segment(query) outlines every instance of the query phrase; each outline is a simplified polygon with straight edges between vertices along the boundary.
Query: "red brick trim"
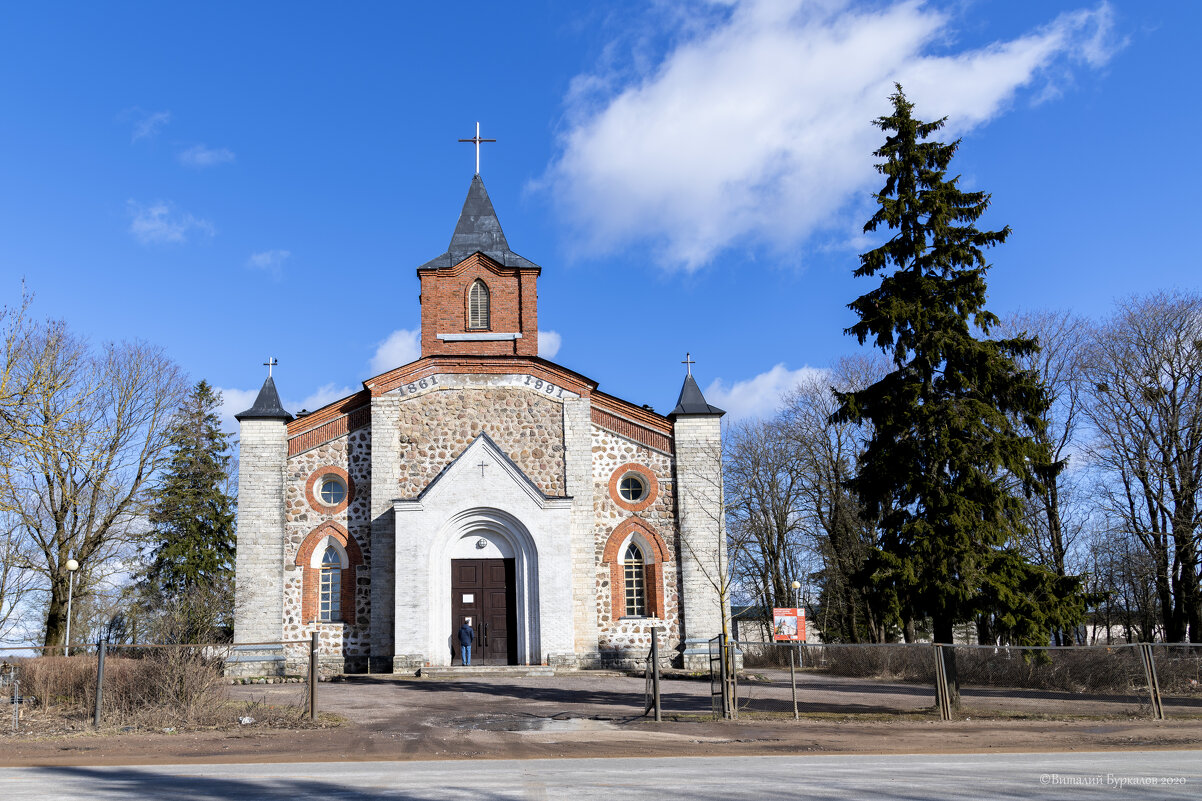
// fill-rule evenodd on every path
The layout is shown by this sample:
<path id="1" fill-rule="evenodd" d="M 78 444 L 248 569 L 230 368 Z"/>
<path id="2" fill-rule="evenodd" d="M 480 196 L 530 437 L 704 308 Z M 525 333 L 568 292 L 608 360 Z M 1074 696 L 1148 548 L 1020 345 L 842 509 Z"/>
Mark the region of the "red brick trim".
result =
<path id="1" fill-rule="evenodd" d="M 310 566 L 314 549 L 329 536 L 338 541 L 347 553 L 348 567 L 341 571 L 340 613 L 344 622 L 353 622 L 355 614 L 356 568 L 363 564 L 362 552 L 354 538 L 349 536 L 346 530 L 335 522 L 326 522 L 314 529 L 303 541 L 298 551 L 295 564 L 302 569 L 302 598 L 301 619 L 304 624 L 315 621 L 319 612 L 320 570 Z"/>
<path id="2" fill-rule="evenodd" d="M 609 565 L 611 600 L 611 620 L 615 621 L 625 615 L 625 578 L 620 548 L 630 534 L 637 531 L 649 547 L 651 562 L 644 565 L 644 579 L 647 608 L 651 616 L 661 619 L 665 618 L 665 604 L 663 590 L 663 563 L 670 561 L 670 553 L 662 537 L 643 520 L 636 518 L 629 518 L 617 526 L 610 535 L 603 552 L 602 563 Z"/>
<path id="3" fill-rule="evenodd" d="M 627 463 L 620 466 L 612 473 L 608 483 L 609 495 L 614 502 L 624 509 L 636 512 L 642 511 L 649 507 L 656 499 L 658 494 L 658 482 L 650 468 L 638 463 Z M 640 501 L 632 503 L 624 499 L 619 492 L 619 484 L 622 478 L 629 473 L 635 473 L 643 479 L 647 485 L 647 492 L 644 498 Z"/>
<path id="4" fill-rule="evenodd" d="M 350 432 L 370 425 L 370 406 L 362 406 L 346 414 L 291 437 L 288 441 L 288 456 L 293 457 L 303 452 L 344 436 Z"/>
<path id="5" fill-rule="evenodd" d="M 673 425 L 671 420 L 656 413 L 619 398 L 600 391 L 594 391 L 591 397 L 591 404 L 594 409 L 601 409 L 616 417 L 658 433 L 666 437 L 671 437 L 673 433 Z"/>
<path id="6" fill-rule="evenodd" d="M 355 484 L 346 470 L 334 465 L 324 465 L 315 469 L 306 482 L 305 491 L 306 497 L 311 507 L 321 514 L 336 514 L 344 511 L 354 498 Z M 347 494 L 341 503 L 333 506 L 323 504 L 314 492 L 316 484 L 323 477 L 332 474 L 340 477 L 347 486 Z"/>
<path id="7" fill-rule="evenodd" d="M 399 386 L 436 374 L 529 374 L 564 388 L 583 397 L 588 397 L 597 384 L 580 375 L 545 360 L 518 356 L 457 356 L 428 356 L 404 366 L 369 379 L 366 383 L 373 397 L 382 395 Z"/>
<path id="8" fill-rule="evenodd" d="M 332 402 L 302 417 L 294 419 L 287 424 L 287 436 L 292 438 L 323 425 L 344 415 L 350 414 L 361 407 L 366 407 L 370 402 L 370 393 L 364 389 L 349 396 Z"/>

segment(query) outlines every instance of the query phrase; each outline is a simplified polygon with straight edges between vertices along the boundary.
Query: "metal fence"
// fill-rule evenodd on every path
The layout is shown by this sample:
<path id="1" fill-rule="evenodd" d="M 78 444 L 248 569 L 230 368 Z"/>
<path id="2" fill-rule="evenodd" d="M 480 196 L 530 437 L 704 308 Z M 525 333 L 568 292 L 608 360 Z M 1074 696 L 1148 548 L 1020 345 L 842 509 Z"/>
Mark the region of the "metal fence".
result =
<path id="1" fill-rule="evenodd" d="M 237 725 L 293 725 L 317 718 L 317 688 L 321 678 L 317 637 L 308 640 L 245 644 L 213 643 L 164 644 L 160 643 L 74 645 L 68 657 L 60 647 L 0 647 L 0 703 L 11 708 L 11 722 L 0 723 L 0 733 L 68 730 L 88 726 L 114 726 L 173 730 L 178 727 Z"/>
<path id="2" fill-rule="evenodd" d="M 1160 717 L 1202 716 L 1202 675 L 1202 646 L 1172 644 L 1027 648 L 968 645 L 886 644 L 777 645 L 760 643 L 741 643 L 745 676 L 739 687 L 738 708 L 742 713 L 789 714 L 878 714 L 953 717 L 1129 716 Z M 787 667 L 792 656 L 801 665 L 792 678 Z M 947 687 L 946 703 L 940 703 L 940 686 Z"/>

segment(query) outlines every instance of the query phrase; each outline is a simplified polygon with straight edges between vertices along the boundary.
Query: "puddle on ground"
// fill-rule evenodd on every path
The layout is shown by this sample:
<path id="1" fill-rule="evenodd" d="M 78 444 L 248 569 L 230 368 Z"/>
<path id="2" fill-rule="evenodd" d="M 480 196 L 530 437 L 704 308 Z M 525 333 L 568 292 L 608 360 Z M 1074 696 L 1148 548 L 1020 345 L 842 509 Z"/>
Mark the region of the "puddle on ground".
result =
<path id="1" fill-rule="evenodd" d="M 496 717 L 482 717 L 457 721 L 455 725 L 460 728 L 490 731 L 543 732 L 592 732 L 617 730 L 615 721 L 588 718 Z"/>

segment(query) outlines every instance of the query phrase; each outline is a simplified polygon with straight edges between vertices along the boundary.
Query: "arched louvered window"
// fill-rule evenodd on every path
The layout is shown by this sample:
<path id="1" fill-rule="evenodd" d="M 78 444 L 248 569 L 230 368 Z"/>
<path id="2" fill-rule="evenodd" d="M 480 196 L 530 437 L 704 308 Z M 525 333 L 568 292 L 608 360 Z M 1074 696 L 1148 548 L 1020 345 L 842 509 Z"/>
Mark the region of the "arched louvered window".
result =
<path id="1" fill-rule="evenodd" d="M 482 280 L 478 279 L 470 286 L 468 301 L 468 329 L 490 329 L 490 294 L 487 286 Z"/>
<path id="2" fill-rule="evenodd" d="M 623 561 L 624 566 L 625 612 L 626 616 L 646 616 L 647 612 L 645 584 L 645 574 L 644 557 L 641 549 L 632 541 L 626 549 Z"/>
<path id="3" fill-rule="evenodd" d="M 341 619 L 340 603 L 341 599 L 341 556 L 336 546 L 328 545 L 322 558 L 320 574 L 319 620 L 326 622 L 333 622 Z"/>

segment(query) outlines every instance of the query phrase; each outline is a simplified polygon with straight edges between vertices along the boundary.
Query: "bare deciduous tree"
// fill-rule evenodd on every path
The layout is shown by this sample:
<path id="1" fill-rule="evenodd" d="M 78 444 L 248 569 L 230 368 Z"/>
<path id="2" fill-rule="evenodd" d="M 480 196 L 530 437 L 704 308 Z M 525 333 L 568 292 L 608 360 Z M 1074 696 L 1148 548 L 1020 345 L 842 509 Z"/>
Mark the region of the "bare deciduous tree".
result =
<path id="1" fill-rule="evenodd" d="M 26 400 L 31 434 L 3 465 L 0 493 L 16 519 L 18 530 L 31 559 L 27 567 L 39 576 L 46 598 L 45 645 L 64 644 L 69 575 L 66 565 L 72 557 L 80 563 L 75 592 L 83 595 L 108 572 L 121 570 L 126 545 L 144 517 L 149 481 L 165 457 L 165 430 L 185 388 L 179 368 L 158 349 L 138 342 L 109 345 L 96 354 L 59 324 L 48 324 L 32 339 L 25 371 L 41 370 L 49 379 L 38 382 Z"/>
<path id="2" fill-rule="evenodd" d="M 1097 437 L 1091 453 L 1102 473 L 1101 499 L 1116 527 L 1139 543 L 1153 562 L 1154 584 L 1167 640 L 1202 642 L 1202 598 L 1199 594 L 1199 562 L 1200 502 L 1202 498 L 1202 294 L 1176 292 L 1133 298 L 1121 303 L 1115 315 L 1099 327 L 1086 362 L 1089 396 L 1085 411 Z"/>
<path id="3" fill-rule="evenodd" d="M 1028 559 L 1063 577 L 1080 574 L 1085 568 L 1083 556 L 1073 557 L 1074 546 L 1078 545 L 1086 527 L 1088 511 L 1075 502 L 1083 496 L 1081 464 L 1071 464 L 1074 455 L 1082 446 L 1083 385 L 1082 364 L 1091 326 L 1068 311 L 1035 311 L 1015 315 L 1003 320 L 999 327 L 1002 338 L 1025 336 L 1037 338 L 1039 350 L 1015 356 L 1015 362 L 1020 369 L 1032 371 L 1040 377 L 1050 404 L 1040 417 L 1044 427 L 1029 430 L 1029 435 L 1046 448 L 1052 460 L 1044 473 L 1039 491 L 1023 499 L 1027 512 L 1024 526 L 1016 527 L 1022 547 Z M 1055 644 L 1070 644 L 1070 632 L 1057 631 L 1052 633 Z"/>

